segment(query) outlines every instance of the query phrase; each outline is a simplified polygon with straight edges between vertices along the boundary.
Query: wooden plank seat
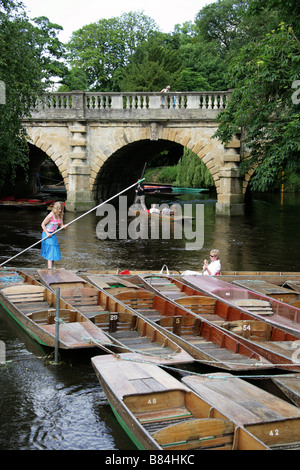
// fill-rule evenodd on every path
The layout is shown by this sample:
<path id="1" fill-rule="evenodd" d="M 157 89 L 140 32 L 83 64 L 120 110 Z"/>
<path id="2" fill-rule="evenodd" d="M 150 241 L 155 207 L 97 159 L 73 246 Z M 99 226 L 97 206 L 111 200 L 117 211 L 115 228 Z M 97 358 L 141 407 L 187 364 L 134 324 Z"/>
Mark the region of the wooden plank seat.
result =
<path id="1" fill-rule="evenodd" d="M 89 317 L 93 322 L 96 326 L 100 327 L 103 331 L 111 333 L 117 333 L 120 335 L 124 335 L 124 331 L 131 331 L 131 329 L 135 327 L 136 317 L 132 316 L 126 317 L 126 315 L 121 315 L 117 312 L 103 311 L 97 314 L 93 318 Z"/>
<path id="2" fill-rule="evenodd" d="M 213 449 L 233 449 L 235 425 L 232 422 L 225 420 L 210 418 L 199 418 L 201 419 L 188 420 L 183 422 L 168 426 L 152 434 L 152 437 L 165 449 L 172 450 Z"/>
<path id="3" fill-rule="evenodd" d="M 171 316 L 161 317 L 157 323 L 164 328 L 172 332 L 178 336 L 182 336 L 191 335 L 195 334 L 195 329 L 198 330 L 200 325 L 201 321 L 191 316 L 178 316 L 174 315 L 176 316 Z"/>
<path id="4" fill-rule="evenodd" d="M 272 325 L 268 323 L 262 321 L 256 320 L 240 320 L 236 321 L 231 321 L 227 322 L 217 321 L 213 324 L 219 325 L 227 330 L 231 331 L 245 338 L 250 339 L 254 341 L 270 341 L 271 337 L 272 329 Z"/>
<path id="5" fill-rule="evenodd" d="M 14 303 L 33 302 L 39 302 L 44 300 L 44 296 L 45 288 L 42 286 L 24 284 L 20 284 L 22 285 L 10 286 L 2 289 L 2 293 L 8 298 L 10 302 Z"/>
<path id="6" fill-rule="evenodd" d="M 61 289 L 61 296 L 64 300 L 72 305 L 77 306 L 81 306 L 79 307 L 86 306 L 97 305 L 98 297 L 98 292 L 96 289 L 83 287 L 84 288 L 79 288 Z"/>
<path id="7" fill-rule="evenodd" d="M 142 309 L 138 308 L 137 311 L 137 312 L 146 318 L 152 321 L 156 321 L 160 319 L 161 317 L 160 313 L 157 310 L 153 309 Z"/>
<path id="8" fill-rule="evenodd" d="M 176 302 L 180 305 L 189 310 L 190 310 L 199 315 L 204 315 L 206 314 L 213 315 L 215 310 L 216 299 L 205 296 L 190 296 L 176 299 Z"/>
<path id="9" fill-rule="evenodd" d="M 56 310 L 54 309 L 49 309 L 47 310 L 43 310 L 29 313 L 26 318 L 30 318 L 33 321 L 38 324 L 54 324 L 55 322 Z M 59 314 L 59 319 L 65 323 L 72 323 L 76 321 L 76 312 L 71 310 L 65 309 L 60 309 Z"/>
<path id="10" fill-rule="evenodd" d="M 131 308 L 136 309 L 142 309 L 144 310 L 153 308 L 153 302 L 155 294 L 150 292 L 144 291 L 134 291 L 136 292 L 128 291 L 119 293 L 114 296 L 123 303 Z"/>
<path id="11" fill-rule="evenodd" d="M 234 300 L 234 304 L 237 306 L 259 315 L 274 315 L 274 313 L 272 309 L 272 307 L 268 301 L 261 300 L 257 299 L 237 299 L 239 300 Z"/>

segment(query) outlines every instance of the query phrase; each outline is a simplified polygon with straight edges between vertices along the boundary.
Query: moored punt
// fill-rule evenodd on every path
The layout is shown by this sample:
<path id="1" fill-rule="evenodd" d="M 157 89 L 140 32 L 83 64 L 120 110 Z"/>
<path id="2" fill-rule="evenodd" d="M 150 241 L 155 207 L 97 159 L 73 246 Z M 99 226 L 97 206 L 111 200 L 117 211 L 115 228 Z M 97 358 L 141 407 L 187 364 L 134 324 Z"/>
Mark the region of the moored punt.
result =
<path id="1" fill-rule="evenodd" d="M 140 289 L 136 284 L 130 282 L 123 276 L 118 276 L 108 275 L 104 276 L 102 275 L 93 274 L 89 275 L 81 275 L 81 277 L 97 287 L 106 291 L 113 295 L 126 291 L 133 290 L 131 291 L 136 291 Z"/>
<path id="2" fill-rule="evenodd" d="M 298 293 L 294 290 L 284 287 L 275 285 L 266 281 L 260 280 L 234 280 L 232 284 L 266 296 L 271 297 L 285 303 L 292 304 L 292 306 L 295 302 L 300 300 L 300 293 Z"/>
<path id="3" fill-rule="evenodd" d="M 254 385 L 243 379 L 228 373 L 213 373 L 209 374 L 198 375 L 194 374 L 183 377 L 181 381 L 195 392 L 215 409 L 216 409 L 238 425 L 252 424 L 262 422 L 269 422 L 294 418 L 298 418 L 298 438 L 300 442 L 300 409 L 284 400 Z"/>
<path id="4" fill-rule="evenodd" d="M 65 270 L 57 270 L 53 271 L 41 270 L 40 275 L 52 288 L 60 287 L 62 297 L 69 303 L 77 308 L 105 330 L 114 341 L 113 332 L 108 330 L 114 328 L 108 324 L 109 312 L 116 325 L 125 318 L 131 316 L 139 318 L 138 323 L 147 325 L 150 332 L 150 326 L 176 344 L 183 351 L 194 358 L 211 366 L 227 370 L 255 370 L 273 368 L 272 364 L 262 356 L 256 353 L 251 348 L 243 346 L 238 339 L 234 339 L 228 332 L 222 331 L 212 324 L 200 319 L 192 313 L 162 298 L 144 290 L 121 292 L 112 296 L 108 292 L 90 285 L 88 282 L 84 281 L 89 290 L 81 288 L 82 279 Z M 72 289 L 67 289 L 67 280 L 69 275 L 73 285 Z M 135 347 L 133 341 L 129 336 L 129 343 L 131 350 Z M 122 342 L 121 336 L 117 337 L 118 331 L 115 331 L 115 340 Z M 122 335 L 130 334 L 123 330 Z M 78 287 L 74 287 L 77 278 Z M 132 330 L 131 335 L 136 334 Z"/>
<path id="5" fill-rule="evenodd" d="M 282 390 L 289 399 L 299 407 L 300 407 L 300 374 L 295 374 L 291 375 L 277 377 L 272 379 L 275 384 Z"/>
<path id="6" fill-rule="evenodd" d="M 230 284 L 216 278 L 216 276 L 183 276 L 183 282 L 187 282 L 200 292 L 210 295 L 216 298 L 224 300 L 232 305 L 247 311 L 258 318 L 264 318 L 266 322 L 270 323 L 286 330 L 294 334 L 300 334 L 300 309 L 264 295 Z"/>
<path id="7" fill-rule="evenodd" d="M 172 276 L 147 275 L 139 277 L 144 286 L 165 296 L 176 301 L 180 298 L 191 296 L 209 296 L 214 298 L 250 314 L 253 318 L 262 320 L 287 331 L 296 336 L 300 336 L 300 309 L 269 297 L 258 294 L 249 290 L 238 287 L 220 280 L 215 276 L 182 276 L 181 280 L 180 278 Z"/>
<path id="8" fill-rule="evenodd" d="M 32 337 L 39 343 L 44 346 L 55 347 L 55 327 L 56 305 L 56 295 L 48 288 L 42 285 L 34 279 L 20 271 L 6 271 L 0 271 L 0 303 L 7 313 Z M 108 344 L 111 342 L 107 336 L 97 328 L 94 324 L 60 298 L 59 307 L 59 317 L 60 321 L 59 332 L 59 341 L 58 346 L 62 349 L 74 349 L 89 348 L 104 344 Z"/>
<path id="9" fill-rule="evenodd" d="M 267 450 L 269 446 L 242 427 L 237 426 L 225 416 L 217 410 L 212 410 L 211 406 L 193 392 L 189 388 L 155 365 L 130 360 L 129 356 L 124 360 L 107 355 L 92 357 L 92 364 L 112 410 L 118 421 L 137 447 L 142 450 L 212 450 Z"/>
<path id="10" fill-rule="evenodd" d="M 92 321 L 94 325 L 108 337 L 111 341 L 110 350 L 121 352 L 135 352 L 156 363 L 165 364 L 169 364 L 189 363 L 193 362 L 192 356 L 166 335 L 158 329 L 156 325 L 137 315 L 134 312 L 115 300 L 99 289 L 85 281 L 76 275 L 66 270 L 57 270 L 53 271 L 45 270 L 39 270 L 39 274 L 44 281 L 53 289 L 59 288 L 62 299 Z"/>
<path id="11" fill-rule="evenodd" d="M 16 199 L 12 196 L 13 197 L 8 197 L 1 199 L 0 200 L 0 208 L 17 208 L 15 209 L 25 208 L 40 209 L 46 207 L 50 204 L 55 202 L 55 199 L 42 199 L 24 198 Z"/>
<path id="12" fill-rule="evenodd" d="M 281 272 L 277 271 L 273 272 L 265 271 L 223 271 L 218 278 L 227 282 L 231 282 L 235 280 L 245 280 L 249 279 L 252 280 L 261 279 L 272 283 L 276 285 L 282 285 L 289 280 L 294 281 L 300 281 L 300 272 Z M 120 270 L 106 270 L 86 269 L 76 271 L 78 275 L 87 275 L 91 274 L 102 275 L 118 275 Z M 142 270 L 134 270 L 130 269 L 129 275 L 161 274 L 161 270 L 150 270 L 146 269 Z M 176 276 L 180 275 L 181 276 L 178 270 L 169 269 L 170 274 Z"/>
<path id="13" fill-rule="evenodd" d="M 251 280 L 253 281 L 258 280 L 262 280 L 275 285 L 279 286 L 283 286 L 288 280 L 293 281 L 300 282 L 300 272 L 290 272 L 268 271 L 222 271 L 218 279 L 228 282 L 247 280 Z"/>
<path id="14" fill-rule="evenodd" d="M 300 449 L 300 409 L 293 405 L 239 378 L 227 373 L 217 373 L 217 374 L 185 376 L 180 380 L 211 406 L 213 410 L 217 411 L 239 426 L 243 426 L 250 431 L 258 428 L 254 426 L 260 423 L 262 426 L 257 437 L 262 438 L 262 429 L 265 437 L 263 441 L 273 449 Z"/>
<path id="15" fill-rule="evenodd" d="M 199 296 L 199 290 L 184 284 L 176 279 L 166 276 L 143 276 L 144 285 L 154 292 L 158 292 L 166 298 L 170 295 L 173 303 L 197 315 L 202 320 L 219 328 L 223 331 L 227 331 L 234 338 L 266 358 L 272 363 L 278 367 L 294 371 L 300 371 L 300 362 L 297 357 L 297 346 L 299 337 L 272 324 L 265 321 L 263 317 L 259 317 L 236 305 L 226 301 L 218 297 L 204 293 Z M 203 276 L 204 279 L 209 276 Z"/>
<path id="16" fill-rule="evenodd" d="M 289 279 L 284 283 L 283 287 L 286 286 L 287 286 L 291 289 L 299 294 L 300 294 L 300 279 L 296 280 L 297 279 L 293 280 Z"/>

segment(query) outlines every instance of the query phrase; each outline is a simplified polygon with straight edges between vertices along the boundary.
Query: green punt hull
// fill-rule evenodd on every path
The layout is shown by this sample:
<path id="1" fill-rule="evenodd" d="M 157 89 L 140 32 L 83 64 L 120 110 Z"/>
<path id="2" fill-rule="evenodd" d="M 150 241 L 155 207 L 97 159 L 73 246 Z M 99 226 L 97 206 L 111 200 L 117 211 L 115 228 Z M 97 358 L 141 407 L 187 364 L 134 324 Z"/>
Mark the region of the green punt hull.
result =
<path id="1" fill-rule="evenodd" d="M 17 317 L 8 309 L 4 303 L 0 301 L 0 304 L 9 316 L 14 322 L 19 327 L 26 333 L 42 346 L 48 346 L 44 341 L 40 339 L 40 337 L 35 334 L 34 333 L 31 329 L 27 328 L 26 327 L 21 321 L 19 321 Z"/>
<path id="2" fill-rule="evenodd" d="M 172 190 L 174 192 L 180 192 L 191 193 L 195 193 L 208 192 L 209 190 L 210 189 L 198 188 L 193 188 L 177 187 L 173 187 Z"/>

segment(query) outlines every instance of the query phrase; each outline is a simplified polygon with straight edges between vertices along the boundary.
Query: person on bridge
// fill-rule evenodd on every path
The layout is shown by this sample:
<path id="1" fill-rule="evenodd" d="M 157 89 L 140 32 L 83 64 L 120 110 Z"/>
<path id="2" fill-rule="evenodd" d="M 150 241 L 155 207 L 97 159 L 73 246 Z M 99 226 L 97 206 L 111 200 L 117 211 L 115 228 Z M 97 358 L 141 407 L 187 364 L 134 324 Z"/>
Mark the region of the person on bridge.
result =
<path id="1" fill-rule="evenodd" d="M 210 263 L 205 258 L 203 266 L 202 273 L 195 271 L 191 271 L 187 270 L 182 273 L 184 275 L 209 275 L 211 276 L 220 275 L 221 271 L 221 262 L 219 258 L 219 250 L 213 248 L 210 252 L 210 259 L 211 259 Z"/>
<path id="2" fill-rule="evenodd" d="M 63 206 L 61 202 L 56 202 L 53 207 L 52 211 L 46 216 L 41 225 L 43 229 L 41 251 L 41 257 L 45 258 L 48 262 L 48 269 L 53 269 L 55 261 L 61 261 L 61 254 L 57 238 L 55 232 L 61 225 L 61 228 L 65 228 L 68 226 L 63 224 Z"/>
<path id="3" fill-rule="evenodd" d="M 164 96 L 162 96 L 161 99 L 161 107 L 163 108 L 168 105 L 168 98 L 167 98 Z M 169 92 L 171 87 L 169 86 L 171 85 L 167 85 L 166 88 L 162 89 L 161 92 L 162 93 L 167 93 Z"/>

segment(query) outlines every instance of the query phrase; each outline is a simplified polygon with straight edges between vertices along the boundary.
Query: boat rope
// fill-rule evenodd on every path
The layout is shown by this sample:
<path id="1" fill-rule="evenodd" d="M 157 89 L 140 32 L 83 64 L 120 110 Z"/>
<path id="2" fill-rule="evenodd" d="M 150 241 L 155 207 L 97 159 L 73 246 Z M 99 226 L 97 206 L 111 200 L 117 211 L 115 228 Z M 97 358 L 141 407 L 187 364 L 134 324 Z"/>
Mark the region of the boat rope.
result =
<path id="1" fill-rule="evenodd" d="M 23 277 L 19 275 L 16 271 L 14 272 L 0 271 L 0 282 L 6 286 L 8 286 L 12 284 L 15 284 L 21 281 L 24 281 Z M 2 273 L 5 273 L 3 276 Z"/>

